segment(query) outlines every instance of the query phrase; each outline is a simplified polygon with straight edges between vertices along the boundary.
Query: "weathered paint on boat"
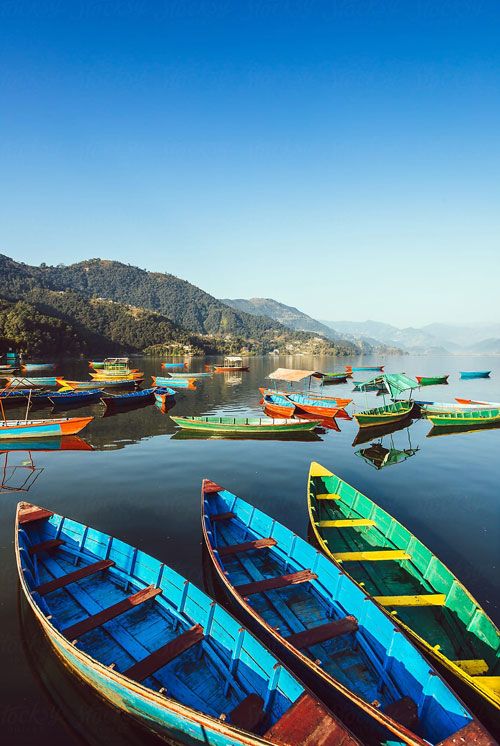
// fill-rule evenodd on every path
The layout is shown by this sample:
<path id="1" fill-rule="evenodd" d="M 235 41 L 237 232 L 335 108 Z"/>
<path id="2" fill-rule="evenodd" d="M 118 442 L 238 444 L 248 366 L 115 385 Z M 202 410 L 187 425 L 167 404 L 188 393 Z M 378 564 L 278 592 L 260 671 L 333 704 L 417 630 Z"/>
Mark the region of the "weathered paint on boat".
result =
<path id="1" fill-rule="evenodd" d="M 355 733 L 363 742 L 371 744 L 388 741 L 413 745 L 466 743 L 469 735 L 477 734 L 477 743 L 493 744 L 492 739 L 386 613 L 335 564 L 276 520 L 213 482 L 204 479 L 202 490 L 202 524 L 204 543 L 221 584 L 246 623 L 250 624 L 267 643 L 344 719 L 348 717 Z M 406 711 L 406 719 L 402 712 L 402 702 Z"/>
<path id="2" fill-rule="evenodd" d="M 398 401 L 387 405 L 356 413 L 352 416 L 357 420 L 359 427 L 364 427 L 387 424 L 391 422 L 396 422 L 410 416 L 414 407 L 413 401 L 405 402 Z"/>
<path id="3" fill-rule="evenodd" d="M 323 742 L 359 746 L 358 742 L 258 640 L 217 603 L 169 567 L 141 551 L 95 529 L 25 502 L 19 504 L 16 517 L 15 548 L 20 587 L 38 623 L 58 656 L 75 676 L 87 683 L 104 699 L 160 736 L 191 746 L 261 746 L 290 743 L 287 737 L 298 727 L 302 742 L 312 744 L 316 734 L 337 740 Z M 73 573 L 87 574 L 83 587 Z M 99 568 L 99 582 L 92 581 Z"/>
<path id="4" fill-rule="evenodd" d="M 193 430 L 232 433 L 249 433 L 258 434 L 287 432 L 310 431 L 317 427 L 317 422 L 308 420 L 288 419 L 277 419 L 265 417 L 241 417 L 219 416 L 193 417 L 170 417 L 180 428 Z"/>
<path id="5" fill-rule="evenodd" d="M 129 371 L 119 370 L 113 371 L 105 368 L 104 370 L 92 373 L 91 371 L 89 374 L 94 381 L 98 383 L 103 380 L 112 380 L 116 379 L 127 380 L 143 380 L 144 376 L 144 371 Z"/>
<path id="6" fill-rule="evenodd" d="M 491 708 L 494 720 L 500 706 L 500 660 L 500 632 L 477 601 L 445 565 L 406 528 L 369 498 L 316 462 L 311 462 L 308 483 L 308 503 L 310 522 L 319 545 L 328 557 L 337 563 L 382 607 L 398 612 L 394 618 L 431 659 L 442 666 L 452 676 L 452 684 L 463 683 Z"/>
<path id="7" fill-rule="evenodd" d="M 265 394 L 263 398 L 263 405 L 267 413 L 271 416 L 290 418 L 292 417 L 296 409 L 295 405 L 286 398 L 277 394 Z"/>
<path id="8" fill-rule="evenodd" d="M 155 401 L 163 407 L 165 407 L 170 400 L 176 395 L 176 391 L 172 388 L 158 387 L 154 392 Z"/>
<path id="9" fill-rule="evenodd" d="M 59 378 L 55 376 L 43 377 L 8 376 L 6 379 L 7 380 L 6 387 L 18 387 L 22 388 L 31 387 L 57 386 L 59 383 Z"/>
<path id="10" fill-rule="evenodd" d="M 153 376 L 152 378 L 153 386 L 178 389 L 183 389 L 196 390 L 196 379 L 191 377 L 187 378 L 169 377 Z"/>
<path id="11" fill-rule="evenodd" d="M 275 395 L 283 397 L 295 403 L 295 397 L 304 397 L 311 400 L 317 401 L 333 408 L 343 409 L 352 402 L 352 398 L 346 398 L 327 396 L 323 394 L 318 394 L 316 390 L 302 391 L 288 391 L 288 392 L 280 390 L 260 387 L 259 390 L 262 395 Z"/>
<path id="12" fill-rule="evenodd" d="M 426 386 L 444 384 L 448 384 L 449 373 L 448 375 L 438 376 L 416 376 L 416 379 L 421 386 Z"/>
<path id="13" fill-rule="evenodd" d="M 472 425 L 490 425 L 500 422 L 500 408 L 495 409 L 481 409 L 453 411 L 446 413 L 428 413 L 426 417 L 436 426 L 442 427 Z"/>
<path id="14" fill-rule="evenodd" d="M 142 403 L 153 400 L 155 389 L 153 388 L 149 388 L 123 394 L 117 394 L 105 396 L 101 395 L 100 399 L 107 407 L 111 408 L 123 406 L 129 406 L 138 403 Z"/>
<path id="15" fill-rule="evenodd" d="M 460 378 L 463 379 L 486 378 L 490 377 L 491 371 L 460 371 Z"/>
<path id="16" fill-rule="evenodd" d="M 66 389 L 70 388 L 76 390 L 96 389 L 95 388 L 97 382 L 101 389 L 105 389 L 114 387 L 117 388 L 133 388 L 139 385 L 141 382 L 140 380 L 116 379 L 107 380 L 105 379 L 97 381 L 77 381 L 62 379 L 58 379 L 58 383 L 62 388 Z"/>
<path id="17" fill-rule="evenodd" d="M 48 393 L 47 398 L 54 406 L 86 404 L 99 401 L 104 392 L 100 389 L 89 389 L 91 390 L 78 391 L 76 390 L 60 391 Z"/>
<path id="18" fill-rule="evenodd" d="M 66 418 L 31 420 L 0 420 L 0 439 L 54 437 L 54 436 L 71 435 L 78 433 L 92 421 L 94 417 L 83 417 L 81 418 Z"/>

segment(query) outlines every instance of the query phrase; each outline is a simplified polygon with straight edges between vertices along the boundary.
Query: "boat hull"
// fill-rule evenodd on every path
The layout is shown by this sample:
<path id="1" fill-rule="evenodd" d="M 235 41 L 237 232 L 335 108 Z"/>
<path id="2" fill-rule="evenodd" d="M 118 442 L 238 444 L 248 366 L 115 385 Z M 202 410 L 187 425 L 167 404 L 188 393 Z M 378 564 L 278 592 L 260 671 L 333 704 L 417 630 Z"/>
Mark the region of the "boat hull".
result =
<path id="1" fill-rule="evenodd" d="M 214 366 L 214 372 L 218 373 L 225 372 L 236 372 L 247 371 L 249 370 L 249 366 L 226 367 L 224 366 Z"/>
<path id="2" fill-rule="evenodd" d="M 377 411 L 358 412 L 353 415 L 357 422 L 360 428 L 364 427 L 381 426 L 407 419 L 411 414 L 414 408 L 413 402 L 411 405 L 402 407 L 395 411 L 375 412 Z M 389 408 L 395 405 L 388 405 Z"/>
<path id="3" fill-rule="evenodd" d="M 17 387 L 24 388 L 28 387 L 32 388 L 43 387 L 50 387 L 59 385 L 59 378 L 55 376 L 45 377 L 34 377 L 12 376 L 8 376 L 6 387 L 11 388 Z"/>
<path id="4" fill-rule="evenodd" d="M 89 390 L 87 389 L 95 390 L 97 383 L 101 389 L 105 389 L 114 387 L 117 388 L 134 388 L 141 383 L 142 380 L 122 380 L 124 379 L 116 380 L 107 380 L 105 379 L 97 381 L 94 380 L 90 381 L 76 381 L 61 379 L 58 380 L 60 386 L 66 389 L 70 388 L 74 390 Z"/>
<path id="5" fill-rule="evenodd" d="M 92 421 L 93 417 L 86 417 L 82 418 L 69 418 L 49 420 L 29 421 L 25 422 L 15 420 L 7 421 L 7 425 L 0 420 L 0 440 L 6 439 L 52 437 L 56 437 L 64 435 L 74 435 L 78 433 Z"/>
<path id="6" fill-rule="evenodd" d="M 55 406 L 62 406 L 69 405 L 74 406 L 87 404 L 99 401 L 103 393 L 101 389 L 93 389 L 86 391 L 56 392 L 45 397 Z"/>
<path id="7" fill-rule="evenodd" d="M 187 430 L 194 430 L 208 432 L 245 434 L 246 433 L 257 434 L 280 433 L 311 431 L 317 426 L 317 423 L 306 420 L 289 420 L 277 419 L 270 422 L 259 423 L 258 418 L 248 418 L 246 423 L 236 421 L 230 422 L 231 419 L 235 420 L 237 418 L 223 417 L 206 420 L 202 418 L 194 418 L 170 417 L 180 427 Z"/>
<path id="8" fill-rule="evenodd" d="M 489 378 L 492 371 L 461 371 L 460 374 L 460 378 L 465 380 L 469 379 L 482 378 Z"/>
<path id="9" fill-rule="evenodd" d="M 197 386 L 195 385 L 196 379 L 192 378 L 181 378 L 169 377 L 153 376 L 152 378 L 153 386 L 157 387 L 179 389 L 184 389 L 195 390 Z"/>
<path id="10" fill-rule="evenodd" d="M 421 386 L 427 386 L 434 385 L 447 384 L 448 382 L 449 374 L 444 376 L 438 376 L 430 377 L 420 376 L 416 376 L 416 379 Z"/>
<path id="11" fill-rule="evenodd" d="M 268 396 L 264 396 L 263 402 L 263 406 L 267 414 L 272 417 L 278 417 L 291 418 L 295 411 L 295 406 L 290 404 L 279 404 L 273 401 L 272 398 Z"/>
<path id="12" fill-rule="evenodd" d="M 346 372 L 376 372 L 383 371 L 385 366 L 346 366 Z"/>
<path id="13" fill-rule="evenodd" d="M 440 427 L 452 427 L 457 426 L 461 427 L 467 425 L 473 426 L 490 425 L 500 423 L 500 409 L 481 409 L 477 410 L 467 411 L 463 410 L 455 412 L 439 413 L 431 413 L 427 412 L 427 418 L 431 421 L 433 425 Z"/>
<path id="14" fill-rule="evenodd" d="M 132 406 L 141 403 L 146 403 L 153 400 L 154 396 L 154 389 L 152 388 L 120 395 L 102 396 L 102 392 L 100 397 L 101 401 L 109 408 L 116 408 Z"/>

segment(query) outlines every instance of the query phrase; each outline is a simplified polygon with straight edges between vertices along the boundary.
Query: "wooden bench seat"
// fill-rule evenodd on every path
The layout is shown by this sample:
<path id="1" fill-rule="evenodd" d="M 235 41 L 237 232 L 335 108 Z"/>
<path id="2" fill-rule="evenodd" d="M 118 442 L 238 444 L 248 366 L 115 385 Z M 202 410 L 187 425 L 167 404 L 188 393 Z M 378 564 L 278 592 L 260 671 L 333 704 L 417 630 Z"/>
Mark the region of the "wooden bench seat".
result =
<path id="1" fill-rule="evenodd" d="M 248 551 L 255 549 L 260 549 L 276 545 L 277 541 L 273 538 L 264 538 L 235 545 L 221 546 L 218 550 L 220 556 L 225 556 Z"/>
<path id="2" fill-rule="evenodd" d="M 315 700 L 307 693 L 303 693 L 297 700 L 263 736 L 268 741 L 281 746 L 329 746 L 356 746 L 359 742 L 348 734 L 344 726 L 331 715 L 325 707 Z"/>
<path id="3" fill-rule="evenodd" d="M 51 539 L 31 546 L 29 549 L 29 555 L 37 555 L 43 552 L 47 552 L 55 549 L 64 544 L 64 541 L 60 539 Z"/>
<path id="4" fill-rule="evenodd" d="M 84 566 L 77 570 L 60 577 L 39 585 L 36 589 L 39 594 L 43 596 L 53 591 L 64 587 L 72 583 L 106 569 L 115 565 L 114 561 L 110 560 L 102 560 L 91 564 Z"/>
<path id="5" fill-rule="evenodd" d="M 235 587 L 239 594 L 243 596 L 279 589 L 306 582 L 316 579 L 318 576 L 310 570 L 303 570 L 298 572 L 241 585 Z"/>
<path id="6" fill-rule="evenodd" d="M 131 609 L 137 607 L 161 593 L 161 589 L 154 586 L 150 586 L 131 595 L 119 602 L 75 624 L 63 629 L 63 633 L 68 639 L 73 640 L 113 619 Z"/>
<path id="7" fill-rule="evenodd" d="M 231 519 L 236 517 L 235 513 L 231 512 L 225 512 L 227 513 L 214 514 L 210 516 L 210 520 L 213 522 L 230 520 Z"/>
<path id="8" fill-rule="evenodd" d="M 199 642 L 204 638 L 203 628 L 200 624 L 196 624 L 188 630 L 182 633 L 168 643 L 152 653 L 123 672 L 123 675 L 140 682 L 152 675 L 182 653 L 186 651 Z"/>
<path id="9" fill-rule="evenodd" d="M 33 506 L 29 508 L 23 508 L 20 512 L 18 521 L 20 525 L 24 525 L 28 523 L 47 518 L 49 518 L 54 514 L 51 511 Z"/>
<path id="10" fill-rule="evenodd" d="M 248 732 L 254 732 L 262 722 L 266 714 L 264 708 L 264 699 L 254 692 L 243 699 L 229 714 L 229 720 L 231 724 Z"/>
<path id="11" fill-rule="evenodd" d="M 413 731 L 417 728 L 419 723 L 418 712 L 418 707 L 411 697 L 406 696 L 388 705 L 384 710 L 384 713 L 405 727 Z"/>
<path id="12" fill-rule="evenodd" d="M 341 635 L 351 633 L 357 631 L 358 627 L 357 619 L 353 616 L 349 615 L 341 619 L 328 623 L 304 631 L 293 634 L 285 639 L 298 649 L 310 647 Z"/>

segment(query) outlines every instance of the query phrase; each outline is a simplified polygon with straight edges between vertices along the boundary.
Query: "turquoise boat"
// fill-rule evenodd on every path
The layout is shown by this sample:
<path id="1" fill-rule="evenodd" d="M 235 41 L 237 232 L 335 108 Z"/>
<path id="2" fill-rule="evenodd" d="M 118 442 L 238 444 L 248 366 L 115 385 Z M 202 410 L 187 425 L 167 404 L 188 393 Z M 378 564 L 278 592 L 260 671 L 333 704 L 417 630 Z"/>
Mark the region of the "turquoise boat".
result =
<path id="1" fill-rule="evenodd" d="M 15 548 L 20 585 L 27 602 L 55 653 L 70 671 L 121 712 L 128 715 L 168 742 L 208 746 L 256 746 L 317 743 L 316 735 L 327 734 L 342 746 L 361 746 L 345 727 L 286 669 L 274 655 L 222 607 L 171 568 L 138 549 L 86 525 L 28 503 L 19 503 L 16 517 Z"/>
<path id="2" fill-rule="evenodd" d="M 154 387 L 162 388 L 185 389 L 195 390 L 195 378 L 191 377 L 187 378 L 177 377 L 172 377 L 152 376 L 152 383 Z"/>
<path id="3" fill-rule="evenodd" d="M 64 435 L 73 435 L 78 433 L 92 421 L 94 417 L 73 417 L 71 418 L 62 418 L 31 420 L 5 420 L 0 419 L 0 440 L 6 439 L 29 438 L 52 437 L 58 437 Z"/>
<path id="4" fill-rule="evenodd" d="M 6 386 L 9 388 L 15 388 L 17 387 L 22 388 L 53 387 L 59 385 L 60 378 L 55 376 L 41 377 L 8 376 L 6 378 L 7 382 Z"/>
<path id="5" fill-rule="evenodd" d="M 202 523 L 204 542 L 220 584 L 239 614 L 300 678 L 305 681 L 344 722 L 349 722 L 356 736 L 364 743 L 394 742 L 413 745 L 475 743 L 492 743 L 488 734 L 395 623 L 341 568 L 280 523 L 219 485 L 205 479 L 202 489 Z"/>
<path id="6" fill-rule="evenodd" d="M 460 371 L 460 379 L 464 379 L 489 378 L 492 371 Z"/>

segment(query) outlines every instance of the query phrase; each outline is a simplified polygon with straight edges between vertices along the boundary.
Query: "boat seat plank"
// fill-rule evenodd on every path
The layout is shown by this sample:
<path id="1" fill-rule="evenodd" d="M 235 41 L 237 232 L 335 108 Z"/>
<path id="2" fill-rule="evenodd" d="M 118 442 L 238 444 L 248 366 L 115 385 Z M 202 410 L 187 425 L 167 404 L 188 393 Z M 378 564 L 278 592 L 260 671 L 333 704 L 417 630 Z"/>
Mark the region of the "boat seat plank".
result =
<path id="1" fill-rule="evenodd" d="M 115 618 L 133 608 L 137 607 L 160 594 L 162 590 L 154 586 L 150 586 L 131 595 L 119 602 L 81 621 L 63 629 L 63 633 L 68 639 L 73 640 Z"/>
<path id="2" fill-rule="evenodd" d="M 346 734 L 345 730 L 321 704 L 315 700 L 307 693 L 303 693 L 296 701 L 264 735 L 265 740 L 281 746 L 327 746 L 353 746 L 358 742 Z"/>
<path id="3" fill-rule="evenodd" d="M 289 574 L 266 579 L 259 581 L 241 585 L 234 587 L 240 595 L 245 596 L 277 589 L 283 588 L 302 583 L 308 582 L 317 578 L 318 576 L 308 569 Z"/>
<path id="4" fill-rule="evenodd" d="M 316 495 L 316 500 L 340 500 L 341 496 L 335 493 L 322 493 Z"/>
<path id="5" fill-rule="evenodd" d="M 449 736 L 440 742 L 438 746 L 461 746 L 465 744 L 469 746 L 495 746 L 495 742 L 485 731 L 483 727 L 478 721 L 474 719 L 462 728 Z"/>
<path id="6" fill-rule="evenodd" d="M 381 596 L 374 596 L 373 598 L 379 603 L 384 606 L 444 606 L 446 601 L 446 594 L 422 594 L 420 595 Z"/>
<path id="7" fill-rule="evenodd" d="M 483 659 L 471 659 L 469 660 L 455 660 L 453 661 L 455 665 L 468 674 L 472 676 L 480 675 L 486 673 L 489 669 L 487 662 Z"/>
<path id="8" fill-rule="evenodd" d="M 375 561 L 396 560 L 394 561 L 411 559 L 411 555 L 403 550 L 377 550 L 373 551 L 370 550 L 366 551 L 341 552 L 333 554 L 334 559 L 338 561 Z"/>
<path id="9" fill-rule="evenodd" d="M 230 520 L 236 517 L 236 514 L 232 512 L 225 512 L 227 513 L 214 514 L 210 515 L 210 518 L 212 522 L 214 522 Z"/>
<path id="10" fill-rule="evenodd" d="M 58 539 L 52 539 L 36 544 L 32 545 L 29 549 L 29 555 L 37 555 L 43 552 L 47 552 L 57 548 L 63 544 L 64 544 L 64 540 Z"/>
<path id="11" fill-rule="evenodd" d="M 263 720 L 266 714 L 264 708 L 264 701 L 262 697 L 255 693 L 251 693 L 242 700 L 229 714 L 229 720 L 231 724 L 248 732 L 255 732 Z"/>
<path id="12" fill-rule="evenodd" d="M 140 682 L 152 675 L 161 668 L 162 668 L 174 659 L 198 643 L 204 638 L 203 628 L 200 624 L 196 624 L 188 630 L 182 633 L 162 647 L 152 653 L 144 659 L 139 661 L 124 672 L 123 675 Z"/>
<path id="13" fill-rule="evenodd" d="M 485 688 L 489 690 L 496 696 L 500 696 L 500 676 L 474 676 L 473 678 L 476 684 L 482 688 Z"/>
<path id="14" fill-rule="evenodd" d="M 405 696 L 400 699 L 390 704 L 384 709 L 384 713 L 405 727 L 413 731 L 415 731 L 419 724 L 418 711 L 418 707 L 411 697 Z"/>
<path id="15" fill-rule="evenodd" d="M 42 596 L 64 587 L 72 583 L 106 569 L 115 565 L 115 562 L 111 560 L 101 560 L 82 567 L 77 570 L 42 584 L 36 587 L 36 591 Z"/>
<path id="16" fill-rule="evenodd" d="M 357 619 L 353 615 L 349 615 L 344 618 L 293 634 L 285 639 L 297 648 L 307 648 L 312 646 L 329 640 L 341 635 L 351 633 L 357 631 L 358 627 Z"/>
<path id="17" fill-rule="evenodd" d="M 375 521 L 370 519 L 334 519 L 332 520 L 325 520 L 317 522 L 316 525 L 320 528 L 335 528 L 358 527 L 366 527 L 376 525 Z"/>
<path id="18" fill-rule="evenodd" d="M 220 556 L 225 556 L 248 551 L 255 549 L 260 549 L 276 545 L 277 541 L 273 538 L 265 538 L 237 544 L 219 547 L 218 550 Z"/>
<path id="19" fill-rule="evenodd" d="M 49 518 L 53 515 L 53 512 L 48 510 L 34 507 L 28 509 L 24 509 L 20 512 L 18 521 L 20 525 L 24 525 L 28 523 L 44 519 Z"/>

